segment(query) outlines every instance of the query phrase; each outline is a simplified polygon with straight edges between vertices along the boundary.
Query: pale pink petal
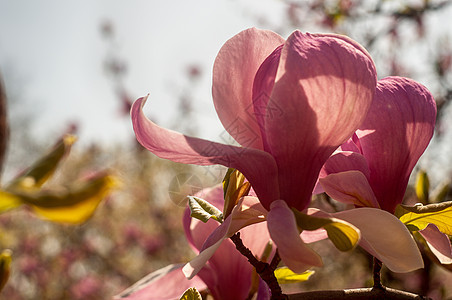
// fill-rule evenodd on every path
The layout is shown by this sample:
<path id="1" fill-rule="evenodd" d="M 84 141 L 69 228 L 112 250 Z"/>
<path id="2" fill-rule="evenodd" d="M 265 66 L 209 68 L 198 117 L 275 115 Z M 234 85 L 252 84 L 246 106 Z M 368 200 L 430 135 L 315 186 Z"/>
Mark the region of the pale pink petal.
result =
<path id="1" fill-rule="evenodd" d="M 301 235 L 300 235 L 302 239 L 305 243 L 311 243 L 326 239 L 328 238 L 328 235 L 326 230 L 322 228 L 320 229 L 319 229 L 311 231 L 306 230 L 302 231 Z"/>
<path id="2" fill-rule="evenodd" d="M 323 265 L 321 257 L 304 243 L 300 236 L 296 223 L 294 215 L 291 210 L 283 200 L 277 200 L 272 203 L 270 211 L 267 216 L 267 225 L 272 239 L 277 246 L 279 255 L 288 268 L 297 273 L 301 273 L 314 266 L 321 266 Z"/>
<path id="3" fill-rule="evenodd" d="M 195 287 L 200 291 L 204 290 L 208 287 L 200 278 L 196 276 L 191 280 L 186 279 L 181 270 L 183 264 L 177 265 L 170 265 L 154 272 L 148 275 L 120 294 L 114 297 L 117 299 L 142 300 L 168 300 L 179 299 L 186 290 L 191 287 Z"/>
<path id="4" fill-rule="evenodd" d="M 274 156 L 277 164 L 281 199 L 287 202 L 289 206 L 302 210 L 309 204 L 312 192 L 321 167 L 334 150 L 349 138 L 362 122 L 366 115 L 375 91 L 376 81 L 376 72 L 372 60 L 362 51 L 345 39 L 336 37 L 304 34 L 296 30 L 287 40 L 283 47 L 274 86 L 268 104 L 280 108 L 280 114 L 267 114 L 265 118 L 265 130 L 270 153 Z"/>
<path id="5" fill-rule="evenodd" d="M 357 132 L 362 148 L 362 153 L 369 162 L 370 174 L 370 183 L 382 209 L 393 213 L 397 204 L 401 203 L 405 192 L 409 177 L 413 168 L 429 143 L 434 131 L 436 116 L 436 104 L 431 94 L 424 86 L 409 79 L 397 77 L 388 77 L 378 82 L 375 98 L 365 120 Z"/>
<path id="6" fill-rule="evenodd" d="M 213 81 L 212 90 L 215 107 L 218 115 L 224 127 L 235 140 L 243 146 L 262 149 L 262 141 L 259 127 L 254 116 L 254 112 L 252 100 L 252 93 L 254 77 L 258 69 L 262 63 L 275 48 L 284 43 L 284 39 L 272 31 L 251 28 L 243 31 L 236 35 L 226 42 L 219 52 L 215 61 L 213 71 Z"/>
<path id="7" fill-rule="evenodd" d="M 279 197 L 279 193 L 276 164 L 272 156 L 268 153 L 257 149 L 237 147 L 186 136 L 176 132 L 162 128 L 147 119 L 142 110 L 147 97 L 138 99 L 132 106 L 131 114 L 134 130 L 138 141 L 146 148 L 159 157 L 182 163 L 188 164 L 207 165 L 220 164 L 240 170 L 246 177 L 249 180 L 264 206 L 269 207 L 271 201 Z"/>
<path id="8" fill-rule="evenodd" d="M 185 275 L 189 278 L 196 275 L 202 268 L 212 257 L 219 248 L 223 241 L 227 239 L 241 229 L 252 224 L 259 223 L 265 221 L 266 212 L 255 197 L 248 196 L 242 198 L 232 212 L 230 216 L 227 217 L 221 225 L 214 229 L 212 233 L 208 236 L 200 250 L 199 255 L 189 262 L 183 269 Z M 260 242 L 261 241 L 269 236 L 267 231 L 261 228 L 260 231 L 260 237 L 256 236 Z M 262 246 L 256 246 L 256 251 L 262 249 Z M 220 258 L 222 260 L 221 255 Z"/>
<path id="9" fill-rule="evenodd" d="M 414 240 L 405 225 L 393 215 L 383 210 L 374 208 L 358 208 L 330 214 L 336 218 L 344 220 L 356 226 L 361 231 L 361 238 L 359 245 L 386 265 L 392 272 L 409 272 L 421 268 L 424 266 L 421 254 Z"/>
<path id="10" fill-rule="evenodd" d="M 329 196 L 338 201 L 343 203 L 350 204 L 360 207 L 372 207 L 379 208 L 379 204 L 365 175 L 359 171 L 347 171 L 328 175 L 324 178 L 320 178 L 319 181 L 325 191 Z"/>
<path id="11" fill-rule="evenodd" d="M 451 242 L 448 236 L 441 232 L 435 224 L 430 224 L 426 228 L 418 232 L 423 236 L 432 252 L 438 259 L 442 264 L 452 264 L 452 251 Z"/>

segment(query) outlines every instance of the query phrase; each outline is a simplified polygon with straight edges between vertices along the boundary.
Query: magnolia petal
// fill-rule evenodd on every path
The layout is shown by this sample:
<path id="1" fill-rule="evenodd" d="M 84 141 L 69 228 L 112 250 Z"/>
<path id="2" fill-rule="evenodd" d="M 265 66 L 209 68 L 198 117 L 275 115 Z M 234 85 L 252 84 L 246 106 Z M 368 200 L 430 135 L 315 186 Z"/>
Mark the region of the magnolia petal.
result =
<path id="1" fill-rule="evenodd" d="M 287 40 L 283 47 L 275 82 L 269 102 L 282 109 L 280 114 L 267 114 L 265 120 L 265 128 L 269 150 L 275 158 L 279 173 L 280 198 L 287 202 L 289 206 L 301 211 L 306 208 L 310 201 L 312 192 L 321 167 L 334 150 L 349 138 L 364 120 L 373 97 L 376 84 L 376 72 L 372 60 L 354 45 L 345 39 L 327 36 L 304 34 L 296 30 Z M 304 184 L 300 189 L 300 182 Z"/>
<path id="2" fill-rule="evenodd" d="M 360 207 L 372 207 L 379 208 L 379 204 L 364 174 L 359 171 L 347 171 L 329 175 L 324 178 L 320 178 L 319 181 L 326 193 L 335 200 L 348 204 L 353 204 Z"/>
<path id="3" fill-rule="evenodd" d="M 259 127 L 255 119 L 252 98 L 253 81 L 256 73 L 261 64 L 275 48 L 284 43 L 284 39 L 272 31 L 251 28 L 243 31 L 228 40 L 220 50 L 215 61 L 213 71 L 213 85 L 212 90 L 215 107 L 218 115 L 224 127 L 235 140 L 244 147 L 249 147 L 262 149 L 262 141 Z"/>
<path id="4" fill-rule="evenodd" d="M 267 216 L 267 224 L 270 235 L 272 239 L 278 247 L 278 252 L 283 262 L 293 271 L 300 274 L 313 266 L 322 266 L 323 264 L 321 257 L 304 243 L 300 236 L 293 213 L 291 210 L 283 200 L 277 200 L 272 203 L 270 211 Z"/>
<path id="5" fill-rule="evenodd" d="M 430 92 L 422 85 L 410 79 L 395 77 L 389 77 L 379 80 L 374 100 L 367 116 L 357 133 L 362 147 L 362 153 L 368 161 L 371 174 L 369 182 L 379 202 L 382 209 L 393 213 L 397 204 L 401 203 L 405 192 L 409 177 L 413 168 L 431 140 L 434 130 L 436 118 L 436 104 Z"/>
<path id="6" fill-rule="evenodd" d="M 195 287 L 199 290 L 204 290 L 208 287 L 200 278 L 196 276 L 191 280 L 186 279 L 181 271 L 183 264 L 179 264 L 175 265 L 170 265 L 164 268 L 158 270 L 148 275 L 123 292 L 113 298 L 116 299 L 143 300 L 169 300 L 178 299 L 184 292 L 186 290 L 191 287 Z"/>
<path id="7" fill-rule="evenodd" d="M 268 153 L 256 149 L 231 146 L 192 137 L 185 136 L 179 133 L 159 127 L 147 118 L 144 114 L 142 109 L 146 101 L 147 97 L 143 97 L 135 101 L 131 109 L 131 114 L 134 130 L 138 141 L 146 148 L 159 157 L 182 163 L 188 164 L 207 165 L 220 164 L 240 170 L 250 182 L 263 204 L 268 207 L 271 201 L 279 197 L 279 192 L 277 178 L 277 170 L 275 162 L 272 156 Z"/>
<path id="8" fill-rule="evenodd" d="M 321 174 L 324 175 L 354 170 L 359 171 L 367 178 L 371 177 L 370 176 L 370 172 L 366 158 L 362 155 L 358 153 L 349 151 L 341 151 L 330 156 L 323 166 Z"/>
<path id="9" fill-rule="evenodd" d="M 384 263 L 391 271 L 400 273 L 413 271 L 424 266 L 421 254 L 416 244 L 406 226 L 393 215 L 383 210 L 374 208 L 360 208 L 343 211 L 331 215 L 337 218 L 342 219 L 356 226 L 361 232 L 361 239 L 360 244 L 364 249 Z"/>
<path id="10" fill-rule="evenodd" d="M 265 217 L 264 212 L 266 212 L 261 205 L 257 203 L 258 199 L 254 197 L 243 197 L 239 202 L 232 212 L 221 225 L 214 229 L 212 233 L 208 236 L 200 250 L 200 254 L 183 267 L 183 271 L 187 278 L 191 278 L 198 273 L 207 262 L 214 254 L 220 246 L 223 241 L 228 238 L 241 229 L 252 224 L 259 223 L 265 221 Z M 261 240 L 267 238 L 268 242 L 268 234 L 264 231 L 260 231 L 259 235 L 253 237 Z M 257 250 L 263 249 L 266 246 L 258 243 Z M 251 246 L 250 250 L 254 250 Z"/>
<path id="11" fill-rule="evenodd" d="M 426 228 L 418 232 L 423 236 L 432 252 L 438 259 L 442 264 L 452 264 L 452 251 L 451 242 L 447 235 L 441 232 L 435 224 L 429 224 Z"/>

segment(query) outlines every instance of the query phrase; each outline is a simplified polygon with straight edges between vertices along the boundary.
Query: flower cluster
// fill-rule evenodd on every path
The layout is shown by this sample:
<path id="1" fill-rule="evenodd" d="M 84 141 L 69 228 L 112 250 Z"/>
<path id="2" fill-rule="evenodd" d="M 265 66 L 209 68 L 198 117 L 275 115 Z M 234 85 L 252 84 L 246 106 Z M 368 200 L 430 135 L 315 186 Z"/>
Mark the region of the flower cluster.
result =
<path id="1" fill-rule="evenodd" d="M 226 42 L 219 52 L 213 68 L 213 100 L 218 115 L 225 129 L 241 146 L 227 145 L 187 136 L 160 127 L 147 119 L 142 110 L 148 97 L 138 99 L 132 106 L 131 115 L 137 139 L 143 146 L 159 157 L 182 163 L 204 165 L 220 164 L 243 172 L 256 195 L 241 198 L 230 214 L 218 225 L 209 228 L 209 235 L 204 227 L 191 225 L 186 231 L 190 243 L 200 255 L 182 268 L 174 267 L 165 276 L 178 270 L 175 276 L 182 277 L 180 270 L 189 278 L 201 283 L 200 289 L 207 288 L 218 299 L 227 299 L 230 292 L 240 299 L 250 291 L 250 269 L 242 265 L 242 259 L 233 264 L 238 253 L 228 253 L 231 243 L 227 239 L 240 230 L 250 230 L 248 226 L 267 225 L 258 227 L 260 233 L 253 234 L 254 244 L 263 239 L 273 241 L 284 264 L 295 272 L 302 272 L 314 266 L 323 266 L 322 258 L 309 247 L 308 243 L 328 237 L 342 250 L 353 248 L 357 243 L 395 272 L 406 272 L 424 267 L 421 254 L 409 230 L 395 209 L 402 202 L 411 172 L 433 136 L 436 117 L 436 105 L 429 91 L 422 85 L 408 78 L 390 77 L 378 80 L 374 63 L 365 49 L 354 41 L 344 36 L 331 34 L 311 34 L 295 31 L 285 40 L 274 32 L 252 28 L 241 32 Z M 309 207 L 313 194 L 325 192 L 334 199 L 352 205 L 350 209 L 330 214 Z M 424 234 L 431 246 L 444 237 L 439 229 L 428 225 L 436 234 Z M 141 283 L 139 288 L 122 295 L 126 298 L 141 299 L 135 295 L 146 291 Z M 237 276 L 247 277 L 236 282 L 225 280 L 217 281 L 220 276 Z M 219 191 L 213 189 L 207 198 L 215 204 L 222 195 L 211 196 Z M 450 248 L 443 248 L 446 257 L 452 258 Z M 218 251 L 230 259 L 217 260 Z M 338 236 L 334 236 L 331 225 L 342 233 Z M 245 283 L 245 287 L 238 287 L 237 282 Z M 217 282 L 222 282 L 226 288 L 218 286 Z"/>

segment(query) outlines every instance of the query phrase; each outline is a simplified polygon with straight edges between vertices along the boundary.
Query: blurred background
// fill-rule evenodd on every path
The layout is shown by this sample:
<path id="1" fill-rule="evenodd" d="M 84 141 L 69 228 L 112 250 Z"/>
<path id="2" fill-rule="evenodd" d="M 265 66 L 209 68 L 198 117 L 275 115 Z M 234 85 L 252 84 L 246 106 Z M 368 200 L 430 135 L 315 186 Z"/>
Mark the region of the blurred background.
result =
<path id="1" fill-rule="evenodd" d="M 452 143 L 451 113 L 452 81 L 452 2 L 444 0 L 387 0 L 383 1 L 345 0 L 272 0 L 162 1 L 128 0 L 67 1 L 47 0 L 32 1 L 16 0 L 0 0 L 0 73 L 6 90 L 8 119 L 10 131 L 7 156 L 3 166 L 2 184 L 6 183 L 46 152 L 62 134 L 69 132 L 78 135 L 78 141 L 48 186 L 59 186 L 97 170 L 109 169 L 121 179 L 121 187 L 100 205 L 93 217 L 82 225 L 71 226 L 52 223 L 39 219 L 26 208 L 5 213 L 0 216 L 0 248 L 14 251 L 11 276 L 3 292 L 5 299 L 108 299 L 152 271 L 171 263 L 184 262 L 194 256 L 185 241 L 181 225 L 185 194 L 221 182 L 225 169 L 216 166 L 204 168 L 177 164 L 160 160 L 137 145 L 130 122 L 129 107 L 134 100 L 149 93 L 150 99 L 145 109 L 147 115 L 161 126 L 216 141 L 225 142 L 224 133 L 211 101 L 211 71 L 216 54 L 225 41 L 242 30 L 252 26 L 272 30 L 286 38 L 294 29 L 311 32 L 333 32 L 348 35 L 366 47 L 374 59 L 380 79 L 391 74 L 410 77 L 428 86 L 438 103 L 438 122 L 434 139 L 415 170 L 427 170 L 432 187 L 447 185 L 451 177 Z M 292 290 L 332 289 L 362 287 L 369 284 L 370 270 L 367 256 L 357 249 L 353 255 L 340 253 L 325 243 L 315 246 L 325 258 L 325 268 L 320 270 L 306 283 L 284 288 Z M 432 264 L 424 270 L 402 276 L 385 272 L 388 286 L 426 294 L 436 299 L 452 297 L 450 271 Z"/>

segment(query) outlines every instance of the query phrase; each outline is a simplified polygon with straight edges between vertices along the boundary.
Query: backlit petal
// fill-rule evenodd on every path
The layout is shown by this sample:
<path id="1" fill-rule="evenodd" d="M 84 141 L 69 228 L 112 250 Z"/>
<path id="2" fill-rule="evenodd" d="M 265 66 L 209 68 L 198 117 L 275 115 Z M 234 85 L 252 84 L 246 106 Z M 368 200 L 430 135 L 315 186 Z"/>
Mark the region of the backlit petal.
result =
<path id="1" fill-rule="evenodd" d="M 146 148 L 159 157 L 186 164 L 208 165 L 219 164 L 240 170 L 246 177 L 249 180 L 264 206 L 269 207 L 269 203 L 273 200 L 279 198 L 279 192 L 277 178 L 277 171 L 274 159 L 269 153 L 260 150 L 249 148 L 245 148 L 222 144 L 183 135 L 179 133 L 159 127 L 147 118 L 144 114 L 142 109 L 147 97 L 138 99 L 132 106 L 131 114 L 134 130 L 138 141 Z"/>
<path id="2" fill-rule="evenodd" d="M 360 139 L 363 155 L 367 158 L 371 174 L 369 181 L 382 209 L 393 213 L 397 204 L 401 203 L 412 170 L 429 143 L 434 131 L 436 116 L 436 106 L 431 94 L 424 86 L 409 79 L 397 77 L 388 77 L 378 82 L 375 98 L 367 116 L 357 133 Z"/>
<path id="3" fill-rule="evenodd" d="M 451 242 L 448 236 L 441 232 L 435 224 L 429 224 L 426 228 L 418 232 L 423 236 L 432 252 L 438 259 L 442 264 L 452 264 L 452 251 Z"/>
<path id="4" fill-rule="evenodd" d="M 284 39 L 272 31 L 251 28 L 243 31 L 236 35 L 226 42 L 219 52 L 214 64 L 213 75 L 213 85 L 212 89 L 214 102 L 217 113 L 224 127 L 234 139 L 244 147 L 250 147 L 262 149 L 262 142 L 259 127 L 254 116 L 254 111 L 252 103 L 252 91 L 255 74 L 262 63 L 275 48 L 284 43 Z"/>
<path id="5" fill-rule="evenodd" d="M 328 175 L 324 178 L 320 178 L 319 181 L 326 193 L 335 200 L 348 204 L 353 204 L 360 207 L 369 207 L 380 208 L 377 200 L 367 179 L 362 172 L 352 170 Z"/>
<path id="6" fill-rule="evenodd" d="M 191 287 L 195 287 L 200 291 L 205 290 L 207 287 L 205 283 L 197 276 L 190 280 L 186 279 L 181 270 L 183 264 L 177 265 L 170 265 L 164 268 L 158 270 L 148 275 L 120 294 L 114 297 L 117 299 L 142 300 L 168 300 L 179 299 L 186 290 Z"/>
<path id="7" fill-rule="evenodd" d="M 300 236 L 293 213 L 284 201 L 278 200 L 272 203 L 270 211 L 267 216 L 267 223 L 271 238 L 275 243 L 277 245 L 279 254 L 283 262 L 295 273 L 301 273 L 314 266 L 321 266 L 323 265 L 321 257 L 304 243 Z"/>
<path id="8" fill-rule="evenodd" d="M 306 34 L 296 31 L 287 40 L 283 47 L 274 86 L 268 103 L 277 108 L 279 113 L 267 114 L 265 120 L 265 129 L 270 152 L 275 158 L 278 166 L 281 197 L 292 207 L 302 210 L 308 205 L 320 169 L 326 160 L 336 148 L 348 139 L 359 126 L 366 115 L 374 94 L 376 83 L 376 72 L 372 61 L 368 55 L 344 38 Z"/>

